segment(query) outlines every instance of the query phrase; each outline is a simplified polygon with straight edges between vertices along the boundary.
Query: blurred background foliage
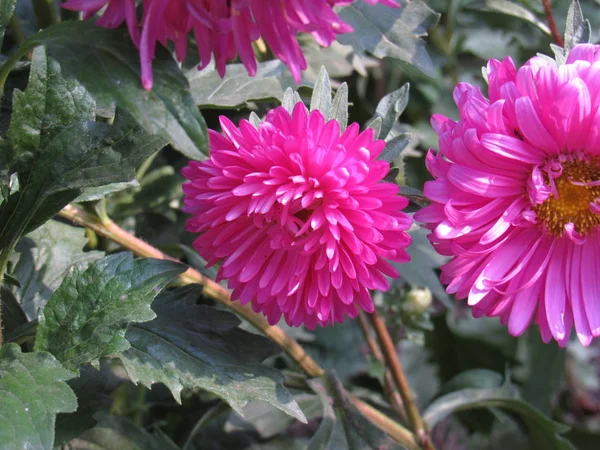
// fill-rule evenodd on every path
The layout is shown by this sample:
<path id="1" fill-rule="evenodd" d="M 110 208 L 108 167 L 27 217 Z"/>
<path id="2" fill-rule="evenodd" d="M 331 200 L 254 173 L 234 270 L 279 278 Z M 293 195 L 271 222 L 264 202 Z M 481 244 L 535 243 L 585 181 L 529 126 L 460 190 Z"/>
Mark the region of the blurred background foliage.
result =
<path id="1" fill-rule="evenodd" d="M 413 233 L 412 262 L 401 269 L 402 277 L 390 292 L 375 298 L 398 345 L 398 350 L 421 409 L 443 394 L 462 389 L 498 390 L 508 376 L 523 399 L 545 414 L 572 427 L 565 435 L 579 449 L 597 449 L 600 445 L 600 340 L 583 349 L 577 341 L 560 351 L 555 342 L 543 345 L 535 328 L 515 340 L 496 319 L 473 319 L 466 305 L 447 296 L 437 280 L 437 269 L 445 260 L 429 248 L 424 230 L 416 228 Z M 325 50 L 301 36 L 310 66 L 298 91 L 307 101 L 321 65 L 326 67 L 335 88 L 345 81 L 349 87 L 350 121 L 365 124 L 374 114 L 380 98 L 409 82 L 411 98 L 391 135 L 407 132 L 413 136 L 396 164 L 405 169 L 398 181 L 410 188 L 421 190 L 428 176 L 422 159 L 427 149 L 436 147 L 437 137 L 428 123 L 433 112 L 457 118 L 452 92 L 457 82 L 464 81 L 486 88 L 481 70 L 489 58 L 512 57 L 518 65 L 539 52 L 551 55 L 548 29 L 541 0 L 431 0 L 426 3 L 440 18 L 423 7 L 422 34 L 427 30 L 426 49 L 431 64 L 424 60 L 425 73 L 395 58 L 376 59 L 340 42 Z M 145 448 L 226 449 L 303 449 L 318 428 L 321 406 L 318 398 L 294 383 L 294 364 L 284 356 L 274 356 L 267 363 L 289 375 L 287 383 L 309 421 L 305 425 L 264 404 L 249 404 L 244 420 L 216 397 L 201 390 L 183 390 L 183 405 L 178 405 L 165 387 L 155 385 L 151 390 L 131 384 L 118 364 L 106 361 L 83 382 L 72 386 L 77 393 L 86 393 L 93 408 L 113 415 L 99 419 L 116 433 L 130 434 L 129 426 L 143 426 L 130 448 Z M 183 230 L 186 217 L 182 212 L 181 171 L 188 159 L 169 146 L 146 161 L 137 171 L 137 183 L 86 205 L 109 216 L 120 226 L 162 250 L 214 277 L 214 269 L 205 269 L 204 262 L 191 248 L 194 237 Z M 253 85 L 240 65 L 231 65 L 224 81 L 211 71 L 197 72 L 192 49 L 184 68 L 196 104 L 200 105 L 208 128 L 219 130 L 218 116 L 225 114 L 235 122 L 254 112 L 261 117 L 278 103 L 287 87 L 295 87 L 287 70 L 266 51 L 257 51 L 263 62 Z M 357 320 L 312 331 L 285 327 L 325 368 L 334 369 L 347 390 L 396 417 L 400 415 L 385 400 L 384 370 L 381 361 L 370 352 Z M 547 447 L 527 439 L 532 430 L 522 414 L 501 406 L 454 414 L 440 419 L 432 431 L 433 441 L 440 450 L 489 449 L 567 448 L 557 442 Z M 39 28 L 31 1 L 17 2 L 18 25 L 8 29 L 2 52 L 10 55 L 16 45 Z M 600 23 L 600 1 L 581 0 L 581 6 L 592 27 L 591 42 L 597 42 Z M 116 245 L 88 230 L 86 251 L 117 251 Z M 569 4 L 567 0 L 551 2 L 559 30 L 564 30 Z M 10 76 L 9 86 L 23 88 L 27 81 L 27 64 Z M 98 436 L 87 435 L 88 442 L 100 442 Z M 235 88 L 246 86 L 241 94 Z"/>

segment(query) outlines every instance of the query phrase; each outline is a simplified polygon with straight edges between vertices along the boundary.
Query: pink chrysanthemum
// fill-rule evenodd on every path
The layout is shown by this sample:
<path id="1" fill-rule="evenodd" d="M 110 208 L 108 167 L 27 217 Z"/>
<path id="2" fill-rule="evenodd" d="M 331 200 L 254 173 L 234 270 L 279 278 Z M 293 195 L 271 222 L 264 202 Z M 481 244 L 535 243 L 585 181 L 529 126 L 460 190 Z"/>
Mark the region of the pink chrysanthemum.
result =
<path id="1" fill-rule="evenodd" d="M 211 265 L 222 261 L 218 277 L 229 279 L 228 286 L 233 290 L 232 299 L 251 304 L 255 311 L 264 313 L 271 324 L 277 323 L 283 313 L 288 324 L 295 326 L 303 324 L 311 328 L 343 321 L 345 315 L 356 317 L 359 308 L 372 313 L 374 306 L 368 289 L 388 290 L 386 275 L 394 278 L 399 274 L 387 260 L 404 263 L 410 258 L 405 250 L 412 240 L 405 232 L 411 225 L 411 218 L 401 211 L 409 202 L 398 194 L 398 185 L 381 181 L 390 169 L 386 161 L 376 159 L 385 146 L 384 140 L 375 140 L 371 128 L 359 133 L 358 124 L 352 124 L 340 136 L 340 128 L 336 120 L 326 121 L 320 111 L 309 111 L 299 102 L 291 115 L 283 106 L 270 111 L 257 130 L 249 121 L 242 120 L 238 128 L 225 117 L 220 117 L 224 135 L 210 131 L 211 158 L 203 162 L 192 161 L 182 172 L 190 181 L 184 185 L 186 211 L 194 215 L 187 223 L 188 231 L 201 233 L 193 245 Z"/>
<path id="2" fill-rule="evenodd" d="M 98 24 L 110 28 L 118 26 L 126 19 L 133 40 L 139 48 L 142 72 L 142 83 L 145 89 L 152 89 L 152 61 L 155 55 L 155 48 L 158 41 L 164 45 L 170 40 L 174 43 L 177 60 L 185 60 L 189 33 L 193 31 L 201 60 L 200 69 L 206 67 L 213 56 L 219 75 L 224 76 L 226 62 L 234 59 L 238 56 L 253 77 L 258 67 L 251 43 L 262 37 L 273 53 L 289 67 L 296 82 L 300 82 L 302 70 L 306 69 L 307 64 L 296 38 L 297 33 L 310 33 L 321 46 L 330 46 L 337 34 L 351 32 L 352 28 L 340 19 L 333 9 L 334 6 L 351 4 L 353 0 L 143 0 L 144 8 L 141 37 L 136 23 L 135 10 L 135 0 L 67 0 L 63 7 L 73 10 L 84 11 L 87 16 L 93 15 L 106 5 L 108 6 Z M 399 7 L 395 0 L 365 0 L 371 5 L 379 3 L 391 7 Z"/>
<path id="3" fill-rule="evenodd" d="M 534 57 L 517 70 L 510 57 L 503 61 L 491 60 L 488 65 L 489 100 L 475 87 L 462 82 L 455 90 L 454 97 L 462 118 L 457 122 L 436 114 L 431 121 L 439 136 L 439 153 L 427 155 L 428 168 L 436 180 L 426 183 L 425 194 L 434 203 L 419 212 L 414 218 L 427 223 L 433 231 L 429 237 L 439 253 L 454 257 L 442 270 L 442 282 L 448 285 L 447 291 L 467 300 L 475 316 L 499 316 L 513 336 L 521 335 L 532 321 L 538 323 L 543 341 L 548 342 L 552 337 L 563 347 L 568 340 L 574 323 L 580 343 L 587 346 L 600 332 L 600 288 L 597 276 L 600 260 L 600 47 L 586 44 L 572 48 L 565 65 L 559 65 L 548 57 Z"/>

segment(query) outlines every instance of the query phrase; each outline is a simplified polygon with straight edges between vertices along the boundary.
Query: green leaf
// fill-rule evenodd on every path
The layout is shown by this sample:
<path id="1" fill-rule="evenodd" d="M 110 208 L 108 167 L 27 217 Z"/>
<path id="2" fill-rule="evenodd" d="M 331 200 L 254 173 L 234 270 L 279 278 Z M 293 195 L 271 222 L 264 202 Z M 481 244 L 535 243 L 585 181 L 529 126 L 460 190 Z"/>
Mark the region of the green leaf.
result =
<path id="1" fill-rule="evenodd" d="M 75 199 L 74 198 L 74 202 L 84 202 L 95 201 L 100 200 L 113 193 L 121 191 L 127 189 L 132 188 L 139 187 L 139 182 L 135 179 L 129 181 L 113 183 L 102 186 L 97 187 L 93 187 L 85 189 L 84 192 Z"/>
<path id="2" fill-rule="evenodd" d="M 342 19 L 354 28 L 354 32 L 340 35 L 337 38 L 340 43 L 352 46 L 357 54 L 362 55 L 368 52 L 379 58 L 389 57 L 400 60 L 413 66 L 428 76 L 434 76 L 434 69 L 430 58 L 426 51 L 424 41 L 420 38 L 427 35 L 428 28 L 433 27 L 439 21 L 439 15 L 432 10 L 421 0 L 412 1 L 400 0 L 400 8 L 392 9 L 383 5 L 370 5 L 361 0 L 356 0 L 350 5 L 339 8 L 339 14 Z"/>
<path id="3" fill-rule="evenodd" d="M 352 403 L 348 395 L 334 372 L 328 372 L 323 379 L 316 378 L 308 381 L 309 385 L 321 400 L 323 408 L 323 418 L 317 431 L 308 445 L 307 450 L 340 449 L 401 449 L 397 443 L 364 417 Z"/>
<path id="4" fill-rule="evenodd" d="M 0 286 L 0 310 L 2 314 L 2 327 L 6 337 L 8 336 L 16 330 L 27 323 L 27 318 L 26 316 L 14 295 L 10 290 L 8 286 Z"/>
<path id="5" fill-rule="evenodd" d="M 332 102 L 332 91 L 330 79 L 325 68 L 321 67 L 316 81 L 314 86 L 310 104 L 310 111 L 319 110 L 327 118 L 329 115 Z"/>
<path id="6" fill-rule="evenodd" d="M 386 143 L 386 146 L 380 155 L 378 159 L 384 160 L 392 164 L 400 156 L 402 152 L 408 145 L 410 143 L 411 135 L 410 133 L 403 133 L 395 136 Z"/>
<path id="7" fill-rule="evenodd" d="M 9 24 L 15 8 L 17 0 L 0 0 L 0 48 L 2 47 L 4 35 L 7 27 Z"/>
<path id="8" fill-rule="evenodd" d="M 282 100 L 285 92 L 288 88 L 297 89 L 298 87 L 285 64 L 278 60 L 258 63 L 257 74 L 253 77 L 249 76 L 243 64 L 228 64 L 226 76 L 221 79 L 212 62 L 208 67 L 200 71 L 195 67 L 184 73 L 189 82 L 191 94 L 195 103 L 202 108 L 236 108 L 247 106 L 251 101 L 266 100 Z M 308 82 L 302 81 L 301 86 L 310 86 Z"/>
<path id="9" fill-rule="evenodd" d="M 239 414 L 243 416 L 243 407 L 251 400 L 262 400 L 304 422 L 305 418 L 292 396 L 283 386 L 283 375 L 276 370 L 260 364 L 266 357 L 279 353 L 280 349 L 266 338 L 238 329 L 240 321 L 234 314 L 195 303 L 202 289 L 197 286 L 188 286 L 159 296 L 153 306 L 157 316 L 152 322 L 131 325 L 126 336 L 132 347 L 119 355 L 131 380 L 149 387 L 158 382 L 164 383 L 171 391 L 177 401 L 181 402 L 181 392 L 183 388 L 200 387 L 222 398 Z"/>
<path id="10" fill-rule="evenodd" d="M 97 26 L 93 21 L 68 21 L 50 27 L 34 35 L 22 45 L 23 51 L 41 45 L 45 46 L 49 55 L 58 61 L 65 73 L 76 78 L 93 96 L 101 104 L 115 104 L 128 112 L 144 129 L 165 139 L 190 159 L 204 159 L 207 152 L 207 132 L 205 123 L 190 93 L 188 83 L 169 53 L 159 45 L 156 49 L 156 56 L 153 62 L 153 89 L 147 92 L 141 87 L 138 51 L 124 29 L 112 30 Z"/>
<path id="11" fill-rule="evenodd" d="M 7 450 L 36 449 L 53 448 L 55 419 L 58 412 L 73 412 L 77 407 L 77 398 L 65 381 L 73 377 L 73 373 L 65 369 L 51 354 L 43 352 L 23 353 L 17 344 L 7 344 L 0 348 L 0 447 Z"/>
<path id="12" fill-rule="evenodd" d="M 183 265 L 169 261 L 152 259 L 133 260 L 133 254 L 124 252 L 106 257 L 93 263 L 85 270 L 76 267 L 64 280 L 52 296 L 46 306 L 39 314 L 39 323 L 36 339 L 35 350 L 49 351 L 69 369 L 76 370 L 87 363 L 96 363 L 102 356 L 125 350 L 130 347 L 125 335 L 129 323 L 151 320 L 156 316 L 149 306 L 153 299 L 168 282 L 185 270 Z"/>
<path id="13" fill-rule="evenodd" d="M 381 127 L 379 135 L 378 134 L 379 139 L 385 139 L 390 132 L 407 105 L 409 97 L 408 94 L 410 86 L 409 83 L 405 83 L 401 88 L 386 95 L 381 99 L 377 106 L 375 114 L 372 120 L 379 118 L 381 119 Z"/>
<path id="14" fill-rule="evenodd" d="M 110 361 L 103 360 L 99 371 L 89 365 L 85 366 L 81 369 L 79 377 L 69 380 L 68 384 L 75 393 L 77 397 L 78 406 L 76 412 L 59 414 L 56 419 L 54 447 L 60 447 L 69 441 L 79 436 L 84 432 L 97 424 L 95 416 L 108 413 L 114 401 L 110 395 L 116 384 L 126 382 L 111 372 Z"/>
<path id="15" fill-rule="evenodd" d="M 13 288 L 14 293 L 29 321 L 37 318 L 38 309 L 45 305 L 68 272 L 71 266 L 75 264 L 83 267 L 103 256 L 103 252 L 95 251 L 84 252 L 83 249 L 88 242 L 84 229 L 51 220 L 21 239 L 15 249 L 16 263 L 13 270 L 13 274 L 20 283 L 20 288 Z"/>
<path id="16" fill-rule="evenodd" d="M 28 88 L 24 93 L 15 92 L 14 114 L 1 153 L 9 168 L 8 172 L 18 171 L 19 191 L 8 197 L 8 201 L 0 210 L 0 249 L 12 247 L 21 235 L 36 228 L 60 211 L 64 206 L 81 194 L 85 188 L 131 180 L 135 175 L 135 168 L 148 156 L 164 146 L 162 139 L 147 134 L 126 115 L 119 113 L 113 126 L 90 121 L 94 116 L 95 104 L 83 87 L 73 80 L 65 80 L 61 74 L 61 67 L 55 62 L 48 60 L 43 49 L 39 47 L 34 53 Z"/>
<path id="17" fill-rule="evenodd" d="M 71 450 L 112 450 L 116 449 L 123 450 L 178 450 L 179 448 L 167 437 L 159 431 L 152 433 L 147 432 L 144 428 L 136 425 L 128 419 L 123 417 L 104 415 L 97 426 L 87 431 L 77 438 L 70 441 L 67 447 Z"/>
<path id="18" fill-rule="evenodd" d="M 580 43 L 586 43 L 590 42 L 591 32 L 591 26 L 589 21 L 584 18 L 581 6 L 578 0 L 572 0 L 568 12 L 564 40 L 564 45 L 565 55 L 567 55 L 574 46 Z"/>
<path id="19" fill-rule="evenodd" d="M 559 435 L 566 432 L 569 428 L 565 425 L 553 421 L 544 415 L 538 410 L 520 399 L 516 387 L 507 380 L 501 385 L 492 386 L 483 388 L 466 388 L 445 395 L 435 400 L 423 413 L 423 418 L 430 429 L 437 423 L 454 412 L 482 408 L 500 408 L 516 416 L 526 425 L 529 434 L 530 446 L 531 450 L 567 450 L 575 448 L 568 441 Z M 471 377 L 470 380 L 475 380 L 479 377 Z"/>
<path id="20" fill-rule="evenodd" d="M 545 22 L 541 20 L 532 12 L 524 6 L 509 0 L 480 0 L 464 5 L 468 8 L 484 11 L 503 13 L 504 14 L 527 21 L 535 25 L 550 37 L 551 31 Z"/>
<path id="21" fill-rule="evenodd" d="M 348 86 L 346 82 L 344 82 L 338 88 L 332 102 L 328 117 L 326 118 L 330 120 L 334 119 L 338 121 L 340 128 L 342 132 L 347 128 L 349 113 L 348 112 L 349 103 L 348 105 Z"/>
<path id="22" fill-rule="evenodd" d="M 27 89 L 23 92 L 16 89 L 13 95 L 13 111 L 7 136 L 12 152 L 12 160 L 18 157 L 18 166 L 19 172 L 23 172 L 25 167 L 29 169 L 33 166 L 36 153 L 42 148 L 46 147 L 63 128 L 73 123 L 79 123 L 95 120 L 96 103 L 84 88 L 74 80 L 67 80 L 62 77 L 61 68 L 55 61 L 49 60 L 43 48 L 37 48 L 33 53 L 31 69 Z M 71 101 L 64 101 L 67 97 Z"/>
<path id="23" fill-rule="evenodd" d="M 526 375 L 523 382 L 522 393 L 524 400 L 545 414 L 551 414 L 553 396 L 559 392 L 564 376 L 566 349 L 560 348 L 556 342 L 544 343 L 537 329 L 530 328 L 527 332 L 525 339 L 520 340 L 524 348 L 524 353 L 521 359 L 525 367 Z M 545 383 L 539 383 L 542 378 Z"/>
<path id="24" fill-rule="evenodd" d="M 297 103 L 302 102 L 302 100 L 298 93 L 291 88 L 287 88 L 283 96 L 282 101 L 282 106 L 291 114 L 294 108 Z"/>

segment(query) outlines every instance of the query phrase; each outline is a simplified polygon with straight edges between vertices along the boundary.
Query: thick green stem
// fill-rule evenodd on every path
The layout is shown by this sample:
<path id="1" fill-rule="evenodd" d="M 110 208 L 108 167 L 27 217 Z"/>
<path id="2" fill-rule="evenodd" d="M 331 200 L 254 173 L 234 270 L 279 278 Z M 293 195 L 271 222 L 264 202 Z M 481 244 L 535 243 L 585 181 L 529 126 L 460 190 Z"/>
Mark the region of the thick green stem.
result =
<path id="1" fill-rule="evenodd" d="M 57 13 L 53 0 L 33 0 L 33 5 L 39 28 L 44 29 L 54 24 L 58 23 L 60 19 Z"/>

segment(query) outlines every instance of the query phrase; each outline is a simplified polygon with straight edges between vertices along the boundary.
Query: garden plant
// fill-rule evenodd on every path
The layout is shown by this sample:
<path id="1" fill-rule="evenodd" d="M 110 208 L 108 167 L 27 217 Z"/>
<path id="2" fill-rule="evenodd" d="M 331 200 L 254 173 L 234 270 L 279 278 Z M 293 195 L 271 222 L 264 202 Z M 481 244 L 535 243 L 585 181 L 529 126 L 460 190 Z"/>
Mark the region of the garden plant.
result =
<path id="1" fill-rule="evenodd" d="M 600 0 L 0 0 L 0 450 L 76 449 L 157 450 L 394 449 L 425 450 L 510 449 L 559 450 L 600 448 L 600 117 Z"/>

